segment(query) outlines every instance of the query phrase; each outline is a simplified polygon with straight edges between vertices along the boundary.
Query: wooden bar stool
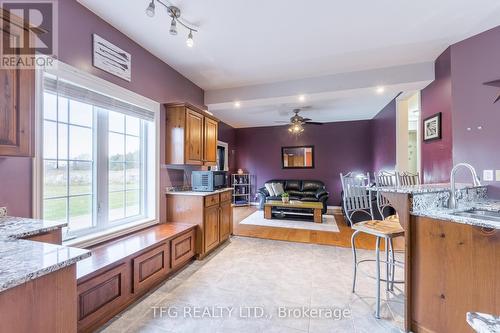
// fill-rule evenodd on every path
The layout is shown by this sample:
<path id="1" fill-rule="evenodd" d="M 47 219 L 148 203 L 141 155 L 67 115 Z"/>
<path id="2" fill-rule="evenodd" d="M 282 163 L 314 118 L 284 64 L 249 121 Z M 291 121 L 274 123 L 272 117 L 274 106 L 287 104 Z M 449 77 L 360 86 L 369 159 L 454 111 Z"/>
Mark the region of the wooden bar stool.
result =
<path id="1" fill-rule="evenodd" d="M 385 221 L 374 220 L 371 194 L 368 189 L 370 184 L 370 178 L 369 174 L 363 175 L 357 175 L 350 173 L 346 175 L 340 174 L 344 196 L 343 198 L 344 202 L 345 215 L 351 224 L 351 228 L 355 230 L 351 238 L 351 242 L 353 257 L 353 268 L 354 274 L 353 279 L 352 292 L 355 293 L 357 269 L 359 263 L 371 261 L 376 263 L 376 307 L 375 318 L 380 319 L 380 281 L 386 282 L 386 291 L 393 290 L 394 283 L 403 283 L 403 281 L 395 281 L 394 267 L 399 264 L 395 259 L 393 245 L 393 238 L 404 235 L 404 231 L 397 220 L 383 220 Z M 376 254 L 375 259 L 367 259 L 358 261 L 357 256 L 355 242 L 356 236 L 360 233 L 364 233 L 372 235 L 376 237 Z M 367 220 L 355 223 L 352 216 L 356 213 L 361 213 L 367 216 Z M 385 261 L 380 260 L 380 240 L 383 238 L 385 242 Z M 381 262 L 386 263 L 386 274 L 385 279 L 381 279 L 380 266 Z"/>

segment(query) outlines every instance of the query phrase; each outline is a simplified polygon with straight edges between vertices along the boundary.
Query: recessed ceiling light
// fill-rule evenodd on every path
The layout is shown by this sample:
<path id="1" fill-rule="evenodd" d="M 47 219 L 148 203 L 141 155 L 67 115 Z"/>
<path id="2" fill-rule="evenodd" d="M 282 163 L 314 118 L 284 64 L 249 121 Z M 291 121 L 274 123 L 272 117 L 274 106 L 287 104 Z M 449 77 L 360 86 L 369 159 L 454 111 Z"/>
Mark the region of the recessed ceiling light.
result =
<path id="1" fill-rule="evenodd" d="M 239 101 L 235 101 L 237 102 L 234 102 L 234 107 L 239 108 L 240 108 L 241 104 Z"/>
<path id="2" fill-rule="evenodd" d="M 300 95 L 299 94 L 298 99 L 300 102 L 304 102 L 306 100 L 306 96 L 304 95 Z"/>
<path id="3" fill-rule="evenodd" d="M 380 86 L 376 88 L 376 92 L 379 94 L 381 94 L 385 92 L 385 88 L 382 86 Z"/>

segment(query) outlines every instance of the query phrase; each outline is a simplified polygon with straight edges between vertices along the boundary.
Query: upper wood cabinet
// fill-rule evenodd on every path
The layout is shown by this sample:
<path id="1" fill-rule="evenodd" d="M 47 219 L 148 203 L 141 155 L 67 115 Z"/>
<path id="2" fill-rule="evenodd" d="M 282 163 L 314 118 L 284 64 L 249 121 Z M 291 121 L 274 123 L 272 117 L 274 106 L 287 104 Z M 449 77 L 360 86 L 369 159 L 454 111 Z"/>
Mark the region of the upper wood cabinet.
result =
<path id="1" fill-rule="evenodd" d="M 204 138 L 205 142 L 204 147 L 204 165 L 216 165 L 217 155 L 217 150 L 218 128 L 218 123 L 212 119 L 205 117 L 204 122 Z"/>
<path id="2" fill-rule="evenodd" d="M 165 164 L 212 165 L 216 165 L 218 123 L 217 119 L 209 116 L 206 112 L 188 104 L 167 104 L 166 127 L 166 151 Z"/>
<path id="3" fill-rule="evenodd" d="M 33 156 L 34 107 L 35 83 L 35 75 L 34 70 L 26 69 L 0 69 L 0 156 Z M 5 32 L 1 31 L 3 41 L 4 36 Z"/>

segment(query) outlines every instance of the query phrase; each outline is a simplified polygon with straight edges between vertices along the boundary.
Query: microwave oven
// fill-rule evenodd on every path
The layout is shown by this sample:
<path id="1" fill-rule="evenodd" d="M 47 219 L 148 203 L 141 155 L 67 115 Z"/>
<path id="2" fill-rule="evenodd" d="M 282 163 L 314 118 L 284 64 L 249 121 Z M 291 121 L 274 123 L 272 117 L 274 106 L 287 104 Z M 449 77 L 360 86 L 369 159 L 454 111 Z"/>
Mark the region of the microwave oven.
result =
<path id="1" fill-rule="evenodd" d="M 195 191 L 206 192 L 210 192 L 227 187 L 227 177 L 225 171 L 193 171 L 191 176 L 192 190 Z"/>

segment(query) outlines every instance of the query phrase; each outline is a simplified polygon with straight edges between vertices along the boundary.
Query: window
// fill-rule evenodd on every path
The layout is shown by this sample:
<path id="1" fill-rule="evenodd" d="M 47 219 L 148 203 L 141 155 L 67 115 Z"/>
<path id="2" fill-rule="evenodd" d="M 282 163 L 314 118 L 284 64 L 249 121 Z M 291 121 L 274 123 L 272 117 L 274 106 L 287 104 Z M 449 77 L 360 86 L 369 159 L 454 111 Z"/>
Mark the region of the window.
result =
<path id="1" fill-rule="evenodd" d="M 150 194 L 156 192 L 156 179 L 155 118 L 153 112 L 110 96 L 98 93 L 91 89 L 61 78 L 45 73 L 43 81 L 43 129 L 42 218 L 49 220 L 66 221 L 68 225 L 64 238 L 68 239 L 101 231 L 126 224 L 156 219 L 156 196 Z"/>

